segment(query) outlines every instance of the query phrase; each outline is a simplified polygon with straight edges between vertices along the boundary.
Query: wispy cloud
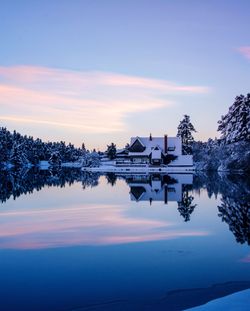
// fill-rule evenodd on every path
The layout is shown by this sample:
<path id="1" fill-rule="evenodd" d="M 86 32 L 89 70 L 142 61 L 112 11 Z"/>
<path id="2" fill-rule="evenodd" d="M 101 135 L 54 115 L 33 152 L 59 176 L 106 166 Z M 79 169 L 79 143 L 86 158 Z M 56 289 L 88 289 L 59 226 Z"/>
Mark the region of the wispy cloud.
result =
<path id="1" fill-rule="evenodd" d="M 173 105 L 173 101 L 168 100 L 167 95 L 190 94 L 208 93 L 208 88 L 200 86 L 180 85 L 169 81 L 117 74 L 115 73 L 74 71 L 41 67 L 19 66 L 14 67 L 0 67 L 0 97 L 1 119 L 18 123 L 47 124 L 52 126 L 64 128 L 74 128 L 80 130 L 85 133 L 99 133 L 124 131 L 126 128 L 125 117 L 130 114 L 158 109 L 169 105 Z"/>
<path id="2" fill-rule="evenodd" d="M 246 58 L 250 60 L 250 46 L 243 46 L 237 49 L 245 58 Z"/>

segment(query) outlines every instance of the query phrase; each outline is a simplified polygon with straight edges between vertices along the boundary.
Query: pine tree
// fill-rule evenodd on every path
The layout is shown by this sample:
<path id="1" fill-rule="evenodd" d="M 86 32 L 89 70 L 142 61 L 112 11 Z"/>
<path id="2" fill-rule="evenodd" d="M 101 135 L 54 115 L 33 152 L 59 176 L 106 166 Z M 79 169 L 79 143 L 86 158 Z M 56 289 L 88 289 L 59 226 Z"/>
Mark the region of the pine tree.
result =
<path id="1" fill-rule="evenodd" d="M 247 94 L 247 96 L 241 95 L 236 97 L 233 105 L 229 107 L 229 110 L 227 114 L 221 117 L 221 120 L 217 122 L 219 123 L 218 129 L 221 133 L 221 139 L 227 144 L 229 144 L 240 141 L 250 141 L 250 94 Z"/>
<path id="2" fill-rule="evenodd" d="M 5 167 L 10 163 L 16 167 L 26 167 L 30 165 L 38 165 L 40 161 L 49 161 L 54 165 L 58 165 L 62 162 L 73 162 L 79 160 L 79 158 L 83 157 L 86 152 L 86 149 L 77 148 L 72 144 L 66 145 L 64 141 L 58 142 L 43 142 L 40 138 L 35 139 L 31 136 L 22 135 L 16 131 L 10 132 L 5 128 L 0 128 L 0 166 Z"/>
<path id="3" fill-rule="evenodd" d="M 110 143 L 112 144 L 107 146 L 107 152 L 106 150 L 107 154 L 107 157 L 111 160 L 115 159 L 116 155 L 116 145 L 114 143 Z"/>
<path id="4" fill-rule="evenodd" d="M 49 164 L 53 166 L 60 166 L 62 161 L 61 162 L 61 157 L 59 153 L 59 152 L 56 151 L 52 153 L 50 158 L 49 160 Z"/>
<path id="5" fill-rule="evenodd" d="M 196 132 L 196 131 L 193 125 L 190 121 L 190 116 L 186 115 L 185 114 L 183 120 L 181 120 L 179 125 L 178 128 L 177 137 L 181 137 L 182 141 L 182 150 L 183 154 L 192 154 L 192 147 L 194 140 L 193 135 L 192 137 L 192 132 Z"/>
<path id="6" fill-rule="evenodd" d="M 14 143 L 10 156 L 10 161 L 13 166 L 14 164 L 14 167 L 19 167 L 26 166 L 28 163 L 28 161 L 25 154 L 22 149 L 22 145 L 18 145 L 17 143 Z"/>

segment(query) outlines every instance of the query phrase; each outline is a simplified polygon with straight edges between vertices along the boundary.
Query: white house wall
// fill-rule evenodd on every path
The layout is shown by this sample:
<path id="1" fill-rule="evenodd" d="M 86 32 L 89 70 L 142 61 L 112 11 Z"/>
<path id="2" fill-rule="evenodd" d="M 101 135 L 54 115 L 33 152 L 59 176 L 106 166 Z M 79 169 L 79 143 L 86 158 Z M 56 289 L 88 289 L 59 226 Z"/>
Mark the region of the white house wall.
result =
<path id="1" fill-rule="evenodd" d="M 193 159 L 192 155 L 179 155 L 177 159 L 173 161 L 169 164 L 170 168 L 172 166 L 193 166 Z"/>

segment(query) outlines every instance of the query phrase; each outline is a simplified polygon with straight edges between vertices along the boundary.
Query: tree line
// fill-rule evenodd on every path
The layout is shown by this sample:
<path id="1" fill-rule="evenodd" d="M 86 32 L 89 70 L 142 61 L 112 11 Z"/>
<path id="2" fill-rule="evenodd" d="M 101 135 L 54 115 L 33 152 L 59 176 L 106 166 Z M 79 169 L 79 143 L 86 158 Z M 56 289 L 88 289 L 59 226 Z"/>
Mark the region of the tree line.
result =
<path id="1" fill-rule="evenodd" d="M 184 115 L 177 128 L 177 136 L 181 138 L 182 142 L 183 154 L 193 154 L 197 169 L 215 170 L 219 169 L 249 169 L 250 163 L 250 93 L 245 96 L 241 95 L 236 97 L 234 103 L 230 106 L 228 111 L 218 122 L 218 130 L 220 133 L 220 138 L 210 139 L 207 142 L 195 141 L 193 135 L 196 130 L 190 119 L 190 115 Z M 67 144 L 63 141 L 57 142 L 45 142 L 38 138 L 36 140 L 31 136 L 22 135 L 15 131 L 12 133 L 3 127 L 0 130 L 0 166 L 10 165 L 16 167 L 18 167 L 38 165 L 41 161 L 47 161 L 53 166 L 59 165 L 63 162 L 73 162 L 81 160 L 83 165 L 98 165 L 100 158 L 99 154 L 94 151 L 91 153 L 86 149 L 83 143 L 81 148 L 77 148 L 71 143 Z M 116 158 L 117 148 L 113 142 L 107 146 L 106 154 L 111 160 Z M 129 145 L 128 143 L 124 150 L 128 149 Z"/>
<path id="2" fill-rule="evenodd" d="M 57 142 L 45 142 L 38 138 L 34 139 L 32 136 L 22 135 L 14 130 L 12 134 L 6 127 L 0 127 L 0 167 L 12 167 L 19 168 L 39 165 L 42 161 L 46 161 L 53 166 L 59 166 L 63 163 L 80 161 L 84 165 L 98 165 L 99 161 L 99 155 L 96 151 L 91 152 L 85 148 L 84 142 L 80 148 L 76 148 L 72 143 L 67 144 L 63 141 Z"/>

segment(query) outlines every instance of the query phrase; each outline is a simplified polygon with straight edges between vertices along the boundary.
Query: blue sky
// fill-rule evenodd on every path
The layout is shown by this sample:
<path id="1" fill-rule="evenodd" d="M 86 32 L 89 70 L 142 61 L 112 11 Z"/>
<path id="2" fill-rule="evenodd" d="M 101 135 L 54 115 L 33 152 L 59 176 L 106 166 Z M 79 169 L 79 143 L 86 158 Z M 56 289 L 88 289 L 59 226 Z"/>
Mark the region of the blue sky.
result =
<path id="1" fill-rule="evenodd" d="M 175 135 L 178 124 L 184 114 L 189 114 L 193 123 L 197 130 L 196 138 L 204 140 L 216 136 L 217 122 L 232 103 L 236 95 L 249 92 L 250 72 L 250 2 L 246 0 L 232 1 L 186 1 L 182 0 L 128 1 L 93 0 L 53 1 L 1 1 L 0 20 L 0 111 L 1 125 L 47 140 L 60 140 L 71 141 L 79 146 L 83 140 L 88 148 L 103 148 L 113 140 L 118 146 L 123 146 L 132 135 L 147 135 L 151 132 L 156 136 L 165 134 Z"/>

